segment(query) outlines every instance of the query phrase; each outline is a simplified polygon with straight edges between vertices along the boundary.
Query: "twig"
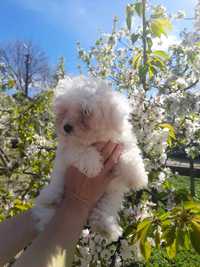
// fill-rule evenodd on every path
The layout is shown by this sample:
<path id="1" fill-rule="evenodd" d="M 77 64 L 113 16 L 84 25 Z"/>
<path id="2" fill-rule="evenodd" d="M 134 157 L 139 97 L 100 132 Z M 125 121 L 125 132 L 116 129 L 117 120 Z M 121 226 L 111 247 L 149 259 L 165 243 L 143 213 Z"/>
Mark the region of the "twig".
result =
<path id="1" fill-rule="evenodd" d="M 2 148 L 0 148 L 0 157 L 5 167 L 6 166 L 7 168 L 7 163 L 9 163 L 10 162 L 8 157 L 5 152 L 4 152 Z"/>
<path id="2" fill-rule="evenodd" d="M 195 82 L 184 88 L 178 88 L 177 90 L 173 91 L 170 87 L 164 86 L 163 85 L 162 90 L 164 88 L 165 89 L 169 89 L 171 93 L 176 93 L 180 91 L 184 91 L 184 92 L 190 89 L 199 83 L 199 79 L 198 78 Z"/>
<path id="3" fill-rule="evenodd" d="M 107 246 L 107 248 L 111 246 L 112 245 L 116 245 L 116 248 L 113 255 L 111 257 L 111 262 L 109 266 L 110 267 L 115 267 L 116 265 L 116 259 L 117 255 L 120 251 L 121 245 L 121 241 L 123 238 L 124 237 L 119 237 L 118 240 L 111 243 Z"/>
<path id="4" fill-rule="evenodd" d="M 144 74 L 142 78 L 143 87 L 145 92 L 147 91 L 147 85 L 146 81 L 147 77 L 146 73 L 147 74 L 146 70 L 147 64 L 147 49 L 146 32 L 146 12 L 145 14 L 146 8 L 146 0 L 142 0 L 142 20 L 143 32 L 142 36 L 143 48 L 143 66 L 145 69 L 145 70 Z"/>

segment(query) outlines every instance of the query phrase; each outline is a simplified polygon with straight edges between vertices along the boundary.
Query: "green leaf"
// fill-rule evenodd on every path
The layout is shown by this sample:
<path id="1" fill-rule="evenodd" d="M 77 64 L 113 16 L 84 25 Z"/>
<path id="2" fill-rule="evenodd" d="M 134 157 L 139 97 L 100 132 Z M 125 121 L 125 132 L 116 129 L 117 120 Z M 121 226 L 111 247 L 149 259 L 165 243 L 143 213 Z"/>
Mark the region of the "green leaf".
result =
<path id="1" fill-rule="evenodd" d="M 16 208 L 21 211 L 25 211 L 29 208 L 26 206 L 21 204 L 20 206 L 20 204 L 16 204 L 15 207 Z"/>
<path id="2" fill-rule="evenodd" d="M 170 21 L 168 20 L 170 19 L 164 18 L 155 18 L 157 19 L 153 19 L 150 24 L 150 28 L 152 33 L 157 37 L 161 37 L 162 34 L 166 36 L 168 35 L 166 34 L 172 30 L 172 25 Z"/>
<path id="3" fill-rule="evenodd" d="M 170 214 L 169 210 L 168 213 L 166 210 L 166 212 L 160 215 L 159 219 L 163 221 L 164 224 L 166 222 L 167 225 L 170 225 L 170 221 L 168 219 L 170 215 Z"/>
<path id="4" fill-rule="evenodd" d="M 132 236 L 135 232 L 136 227 L 136 223 L 132 223 L 134 224 L 131 224 L 126 228 L 124 232 L 124 236 L 127 237 Z"/>
<path id="5" fill-rule="evenodd" d="M 138 34 L 134 34 L 134 32 L 131 36 L 131 39 L 133 45 L 138 39 L 140 35 Z"/>
<path id="6" fill-rule="evenodd" d="M 141 63 L 142 56 L 142 52 L 140 51 L 141 52 L 137 52 L 139 53 L 135 55 L 132 61 L 132 65 L 134 69 L 138 69 Z"/>
<path id="7" fill-rule="evenodd" d="M 191 224 L 191 229 L 192 227 L 190 234 L 191 243 L 193 247 L 196 251 L 197 252 L 200 254 L 200 224 L 199 224 L 194 221 L 192 221 Z"/>
<path id="8" fill-rule="evenodd" d="M 151 79 L 152 81 L 152 77 L 153 79 L 155 72 L 156 74 L 156 71 L 154 67 L 155 66 L 149 65 L 148 72 L 150 81 Z"/>
<path id="9" fill-rule="evenodd" d="M 159 72 L 159 70 L 164 70 L 166 66 L 165 61 L 164 61 L 159 57 L 155 55 L 151 55 L 149 58 L 150 65 L 151 63 L 155 69 L 156 68 L 157 68 Z"/>
<path id="10" fill-rule="evenodd" d="M 95 43 L 95 45 L 99 46 L 102 42 L 102 40 L 101 39 L 97 39 Z"/>
<path id="11" fill-rule="evenodd" d="M 147 240 L 144 242 L 140 242 L 140 249 L 142 254 L 146 261 L 148 261 L 151 255 L 152 249 L 151 243 Z"/>
<path id="12" fill-rule="evenodd" d="M 137 2 L 139 3 L 135 3 L 134 7 L 135 5 L 135 10 L 137 14 L 137 15 L 141 17 L 143 12 L 143 6 L 142 2 Z"/>
<path id="13" fill-rule="evenodd" d="M 16 84 L 14 80 L 9 80 L 7 84 L 8 89 L 9 88 L 13 88 Z"/>
<path id="14" fill-rule="evenodd" d="M 148 66 L 146 65 L 140 65 L 139 68 L 139 76 L 141 81 L 142 81 L 146 74 L 148 70 Z"/>
<path id="15" fill-rule="evenodd" d="M 126 7 L 126 22 L 128 30 L 130 31 L 132 26 L 132 18 L 134 10 L 133 5 L 128 4 Z"/>
<path id="16" fill-rule="evenodd" d="M 159 125 L 161 128 L 165 128 L 169 129 L 169 134 L 168 139 L 167 141 L 170 146 L 172 144 L 172 140 L 176 140 L 176 137 L 174 128 L 171 124 L 167 123 L 163 123 Z"/>
<path id="17" fill-rule="evenodd" d="M 182 228 L 177 228 L 177 235 L 176 236 L 178 245 L 181 245 L 179 246 L 184 247 L 185 234 L 185 230 L 184 232 Z"/>
<path id="18" fill-rule="evenodd" d="M 157 248 L 160 248 L 160 241 L 161 243 L 160 232 L 157 230 L 159 229 L 156 229 L 155 236 L 155 243 Z"/>
<path id="19" fill-rule="evenodd" d="M 193 216 L 192 220 L 195 221 L 195 222 L 200 224 L 200 216 L 198 215 L 194 216 Z"/>
<path id="20" fill-rule="evenodd" d="M 170 60 L 169 59 L 169 56 L 165 51 L 161 50 L 156 50 L 152 52 L 153 54 L 157 56 L 166 61 Z"/>
<path id="21" fill-rule="evenodd" d="M 167 246 L 171 246 L 173 243 L 176 237 L 176 226 L 174 225 L 170 225 L 166 228 L 162 229 L 163 231 L 162 240 L 163 238 L 166 242 Z"/>
<path id="22" fill-rule="evenodd" d="M 151 38 L 149 37 L 147 37 L 146 40 L 147 40 L 148 50 L 150 50 L 150 52 L 153 45 L 153 42 Z"/>
<path id="23" fill-rule="evenodd" d="M 170 246 L 166 247 L 167 254 L 170 259 L 171 259 L 175 258 L 177 250 L 177 243 L 176 245 L 177 240 L 175 238 L 174 241 Z"/>
<path id="24" fill-rule="evenodd" d="M 190 243 L 190 238 L 189 234 L 188 229 L 184 232 L 184 248 L 187 250 L 189 250 L 191 246 Z"/>
<path id="25" fill-rule="evenodd" d="M 185 209 L 191 209 L 189 210 L 199 211 L 200 213 L 200 202 L 191 201 L 187 201 L 186 203 L 185 201 L 183 205 Z"/>
<path id="26" fill-rule="evenodd" d="M 146 240 L 147 236 L 148 233 L 152 225 L 152 222 L 150 218 L 147 218 L 145 219 L 141 222 L 139 223 L 137 228 L 136 235 L 137 240 L 144 241 Z"/>
<path id="27" fill-rule="evenodd" d="M 139 231 L 145 227 L 150 223 L 151 223 L 151 218 L 146 218 L 144 219 L 139 223 L 137 227 L 137 231 Z"/>

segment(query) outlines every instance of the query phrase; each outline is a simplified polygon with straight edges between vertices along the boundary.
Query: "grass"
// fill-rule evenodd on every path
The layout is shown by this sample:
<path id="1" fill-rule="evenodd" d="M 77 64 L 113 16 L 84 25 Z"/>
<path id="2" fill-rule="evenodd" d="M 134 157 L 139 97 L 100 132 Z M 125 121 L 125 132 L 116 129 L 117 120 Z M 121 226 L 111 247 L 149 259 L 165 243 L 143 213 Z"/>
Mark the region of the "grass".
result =
<path id="1" fill-rule="evenodd" d="M 176 190 L 180 191 L 184 191 L 189 195 L 191 194 L 190 185 L 190 177 L 188 176 L 184 176 L 176 175 L 171 180 L 172 185 L 174 186 Z M 195 196 L 196 200 L 200 200 L 200 178 L 196 178 L 195 176 Z"/>

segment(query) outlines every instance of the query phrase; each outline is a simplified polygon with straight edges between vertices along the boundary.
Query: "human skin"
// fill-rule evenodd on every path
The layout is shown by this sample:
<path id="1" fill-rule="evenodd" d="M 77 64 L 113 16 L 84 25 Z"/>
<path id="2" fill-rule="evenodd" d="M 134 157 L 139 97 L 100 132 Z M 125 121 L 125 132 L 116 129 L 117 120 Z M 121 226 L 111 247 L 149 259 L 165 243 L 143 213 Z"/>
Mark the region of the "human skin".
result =
<path id="1" fill-rule="evenodd" d="M 30 243 L 31 241 L 32 243 L 25 251 L 15 263 L 13 267 L 43 267 L 52 266 L 59 267 L 54 265 L 52 255 L 61 254 L 68 250 L 72 249 L 78 241 L 81 231 L 83 228 L 92 209 L 103 194 L 107 186 L 111 180 L 110 172 L 118 161 L 121 154 L 122 148 L 120 145 L 110 142 L 106 143 L 100 143 L 96 144 L 97 150 L 102 154 L 104 161 L 104 168 L 98 176 L 89 178 L 80 173 L 76 168 L 70 167 L 67 171 L 66 175 L 64 197 L 57 207 L 55 215 L 51 221 L 39 236 L 36 230 L 35 223 L 31 215 L 31 210 L 6 221 L 0 224 L 0 267 L 7 261 Z"/>

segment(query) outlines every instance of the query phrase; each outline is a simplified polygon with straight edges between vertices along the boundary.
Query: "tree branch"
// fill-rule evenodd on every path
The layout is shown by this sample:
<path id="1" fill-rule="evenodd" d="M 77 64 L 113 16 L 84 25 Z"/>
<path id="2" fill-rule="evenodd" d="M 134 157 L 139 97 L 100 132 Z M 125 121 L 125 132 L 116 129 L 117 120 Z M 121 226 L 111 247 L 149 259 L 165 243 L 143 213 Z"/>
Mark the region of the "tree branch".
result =
<path id="1" fill-rule="evenodd" d="M 6 165 L 7 167 L 7 163 L 11 162 L 10 161 L 8 157 L 5 152 L 4 152 L 2 148 L 0 148 L 0 157 L 5 167 Z"/>
<path id="2" fill-rule="evenodd" d="M 142 0 L 142 25 L 143 29 L 142 34 L 143 50 L 143 67 L 145 71 L 142 78 L 143 88 L 145 92 L 148 90 L 147 87 L 147 73 L 146 69 L 147 65 L 147 49 L 146 32 L 146 0 Z"/>

